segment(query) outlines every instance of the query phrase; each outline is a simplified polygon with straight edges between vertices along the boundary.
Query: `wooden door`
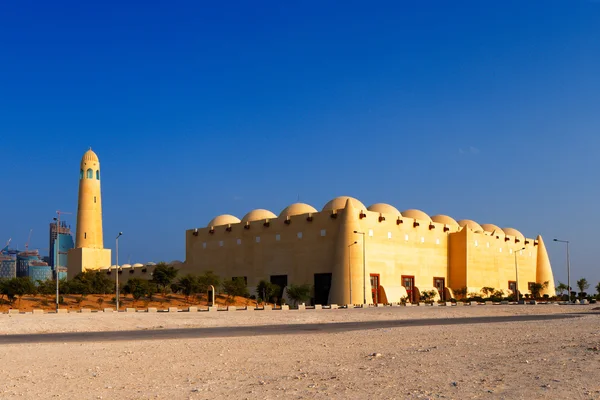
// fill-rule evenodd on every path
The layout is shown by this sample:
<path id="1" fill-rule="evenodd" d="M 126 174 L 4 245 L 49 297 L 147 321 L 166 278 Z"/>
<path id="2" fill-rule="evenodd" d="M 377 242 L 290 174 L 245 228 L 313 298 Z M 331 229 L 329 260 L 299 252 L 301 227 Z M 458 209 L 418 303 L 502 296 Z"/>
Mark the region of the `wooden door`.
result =
<path id="1" fill-rule="evenodd" d="M 406 289 L 409 300 L 412 303 L 414 303 L 414 286 L 415 280 L 414 276 L 404 276 L 404 274 L 401 278 L 402 280 L 402 284 Z"/>
<path id="2" fill-rule="evenodd" d="M 378 274 L 370 274 L 371 291 L 372 295 L 372 300 L 374 304 L 378 304 L 379 300 L 379 295 L 378 297 L 380 281 L 379 283 L 380 275 Z"/>
<path id="3" fill-rule="evenodd" d="M 440 296 L 440 300 L 445 301 L 445 278 L 436 277 L 435 279 L 434 277 L 434 286 L 437 290 Z"/>

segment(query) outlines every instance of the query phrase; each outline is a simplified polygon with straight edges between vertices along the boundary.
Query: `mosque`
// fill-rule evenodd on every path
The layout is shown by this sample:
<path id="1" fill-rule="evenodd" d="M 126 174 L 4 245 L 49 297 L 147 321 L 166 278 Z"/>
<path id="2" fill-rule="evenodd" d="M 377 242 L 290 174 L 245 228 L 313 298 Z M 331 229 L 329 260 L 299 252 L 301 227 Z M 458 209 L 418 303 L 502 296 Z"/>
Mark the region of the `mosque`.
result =
<path id="1" fill-rule="evenodd" d="M 221 215 L 212 219 L 207 226 L 186 230 L 186 258 L 184 262 L 175 262 L 181 273 L 201 274 L 210 270 L 224 279 L 242 278 L 252 294 L 260 280 L 269 280 L 283 288 L 291 284 L 309 284 L 313 287 L 312 300 L 313 304 L 355 304 L 396 303 L 404 299 L 416 303 L 423 291 L 434 291 L 437 299 L 446 300 L 454 298 L 456 290 L 466 288 L 467 293 L 480 293 L 483 287 L 492 287 L 510 296 L 517 288 L 521 294 L 529 292 L 532 284 L 549 282 L 542 294 L 555 295 L 554 280 L 550 262 L 542 237 L 526 238 L 518 230 L 467 220 L 457 221 L 446 215 L 430 216 L 420 210 L 410 209 L 401 212 L 389 204 L 378 203 L 367 207 L 354 197 L 341 196 L 330 201 L 319 211 L 308 204 L 298 203 L 288 206 L 277 215 L 265 209 L 252 210 L 241 219 L 231 215 Z M 91 149 L 83 155 L 80 166 L 79 197 L 77 219 L 76 246 L 68 253 L 68 278 L 88 269 L 101 269 L 111 273 L 111 251 L 103 248 L 100 185 L 100 164 L 97 155 Z M 130 271 L 125 277 L 150 277 L 153 265 L 136 265 L 118 269 Z"/>

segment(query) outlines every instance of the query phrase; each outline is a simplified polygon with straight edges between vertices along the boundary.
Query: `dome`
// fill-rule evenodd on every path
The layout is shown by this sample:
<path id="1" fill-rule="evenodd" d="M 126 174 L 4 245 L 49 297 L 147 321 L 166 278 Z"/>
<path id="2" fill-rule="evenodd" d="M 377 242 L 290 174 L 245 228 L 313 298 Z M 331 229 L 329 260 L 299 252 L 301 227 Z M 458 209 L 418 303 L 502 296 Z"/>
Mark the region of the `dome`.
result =
<path id="1" fill-rule="evenodd" d="M 278 217 L 270 211 L 269 210 L 261 209 L 256 209 L 254 210 L 253 210 L 248 213 L 243 217 L 241 222 L 243 223 L 262 220 L 269 219 L 273 219 Z"/>
<path id="2" fill-rule="evenodd" d="M 279 216 L 284 217 L 311 213 L 315 213 L 318 211 L 313 207 L 304 203 L 295 203 L 290 205 L 283 210 L 281 212 Z"/>
<path id="3" fill-rule="evenodd" d="M 153 262 L 149 262 L 145 264 L 148 266 L 154 266 L 157 264 Z"/>
<path id="4" fill-rule="evenodd" d="M 133 263 L 133 268 L 139 268 L 144 266 L 143 264 L 139 263 L 135 263 L 134 265 Z"/>
<path id="5" fill-rule="evenodd" d="M 342 196 L 334 198 L 330 201 L 323 207 L 322 211 L 328 211 L 337 210 L 345 208 L 346 202 L 349 199 L 354 208 L 361 210 L 365 210 L 367 209 L 362 202 L 354 198 L 346 196 Z"/>
<path id="6" fill-rule="evenodd" d="M 172 265 L 183 264 L 182 261 L 178 260 L 174 260 L 170 262 L 169 265 Z"/>
<path id="7" fill-rule="evenodd" d="M 500 233 L 504 231 L 499 227 L 493 224 L 482 224 L 481 226 L 484 231 L 492 233 L 495 232 Z"/>
<path id="8" fill-rule="evenodd" d="M 431 218 L 433 222 L 449 225 L 458 226 L 458 224 L 456 220 L 455 220 L 451 217 L 444 215 L 438 215 L 431 217 Z"/>
<path id="9" fill-rule="evenodd" d="M 512 228 L 504 228 L 503 230 L 506 235 L 513 236 L 522 240 L 526 239 L 525 238 L 523 234 L 517 230 Z"/>
<path id="10" fill-rule="evenodd" d="M 232 215 L 227 214 L 223 214 L 218 216 L 214 218 L 209 222 L 208 227 L 221 226 L 231 224 L 235 224 L 240 222 L 240 220 L 236 217 Z"/>
<path id="11" fill-rule="evenodd" d="M 459 226 L 464 227 L 466 227 L 465 226 L 474 231 L 483 231 L 483 228 L 476 222 L 471 220 L 467 220 L 466 219 L 458 221 Z"/>
<path id="12" fill-rule="evenodd" d="M 402 211 L 402 216 L 409 218 L 411 218 L 426 221 L 431 221 L 431 218 L 427 214 L 420 210 L 414 209 L 410 209 L 408 210 Z"/>
<path id="13" fill-rule="evenodd" d="M 402 215 L 399 210 L 392 206 L 388 204 L 384 203 L 377 203 L 368 207 L 367 210 L 374 212 L 376 212 L 386 214 L 392 214 L 397 216 L 401 216 Z"/>
<path id="14" fill-rule="evenodd" d="M 131 265 L 129 264 L 124 264 L 119 267 L 123 268 L 131 268 Z"/>
<path id="15" fill-rule="evenodd" d="M 83 162 L 99 162 L 99 159 L 95 152 L 91 150 L 91 148 L 83 154 L 82 161 Z"/>

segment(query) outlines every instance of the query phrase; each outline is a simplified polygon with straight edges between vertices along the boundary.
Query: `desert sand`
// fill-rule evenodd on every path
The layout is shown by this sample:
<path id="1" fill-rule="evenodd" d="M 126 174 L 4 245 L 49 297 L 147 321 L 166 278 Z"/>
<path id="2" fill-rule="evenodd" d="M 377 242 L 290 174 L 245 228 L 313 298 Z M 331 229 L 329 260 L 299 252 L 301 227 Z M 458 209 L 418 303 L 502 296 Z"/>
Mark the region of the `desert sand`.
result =
<path id="1" fill-rule="evenodd" d="M 585 313 L 579 318 L 538 322 L 519 322 L 380 329 L 337 333 L 314 333 L 287 335 L 208 339 L 179 339 L 160 341 L 136 341 L 3 345 L 0 354 L 0 398 L 81 399 L 284 399 L 332 398 L 437 399 L 600 399 L 600 315 L 594 315 L 593 306 L 536 306 L 411 307 L 389 307 L 358 310 L 335 310 L 175 313 L 116 313 L 33 315 L 0 315 L 0 334 L 178 328 L 189 327 L 358 321 L 524 314 Z"/>

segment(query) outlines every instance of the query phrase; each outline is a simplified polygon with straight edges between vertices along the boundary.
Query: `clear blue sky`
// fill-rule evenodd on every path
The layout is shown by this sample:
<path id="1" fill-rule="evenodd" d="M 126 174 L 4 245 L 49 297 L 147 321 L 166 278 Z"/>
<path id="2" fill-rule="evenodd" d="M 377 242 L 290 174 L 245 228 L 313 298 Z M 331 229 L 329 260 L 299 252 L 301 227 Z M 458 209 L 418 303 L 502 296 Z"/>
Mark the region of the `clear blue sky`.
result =
<path id="1" fill-rule="evenodd" d="M 411 208 L 518 228 L 529 238 L 542 233 L 550 252 L 556 278 L 565 281 L 564 248 L 551 242 L 554 236 L 572 240 L 572 279 L 585 276 L 594 286 L 600 279 L 597 238 L 600 157 L 600 2 L 588 0 L 366 2 L 362 1 L 250 2 L 135 2 L 29 1 L 0 2 L 0 173 L 2 178 L 0 243 L 10 238 L 22 249 L 30 228 L 34 229 L 31 247 L 48 252 L 48 225 L 57 209 L 74 212 L 67 220 L 75 227 L 80 158 L 90 145 L 98 153 L 102 165 L 105 244 L 112 248 L 117 231 L 125 232 L 120 242 L 121 258 L 133 262 L 185 259 L 185 229 L 204 226 L 216 214 L 231 213 L 240 217 L 253 208 L 267 208 L 277 213 L 298 198 L 319 208 L 336 195 L 352 195 L 367 204 L 387 201 L 401 210 Z"/>

